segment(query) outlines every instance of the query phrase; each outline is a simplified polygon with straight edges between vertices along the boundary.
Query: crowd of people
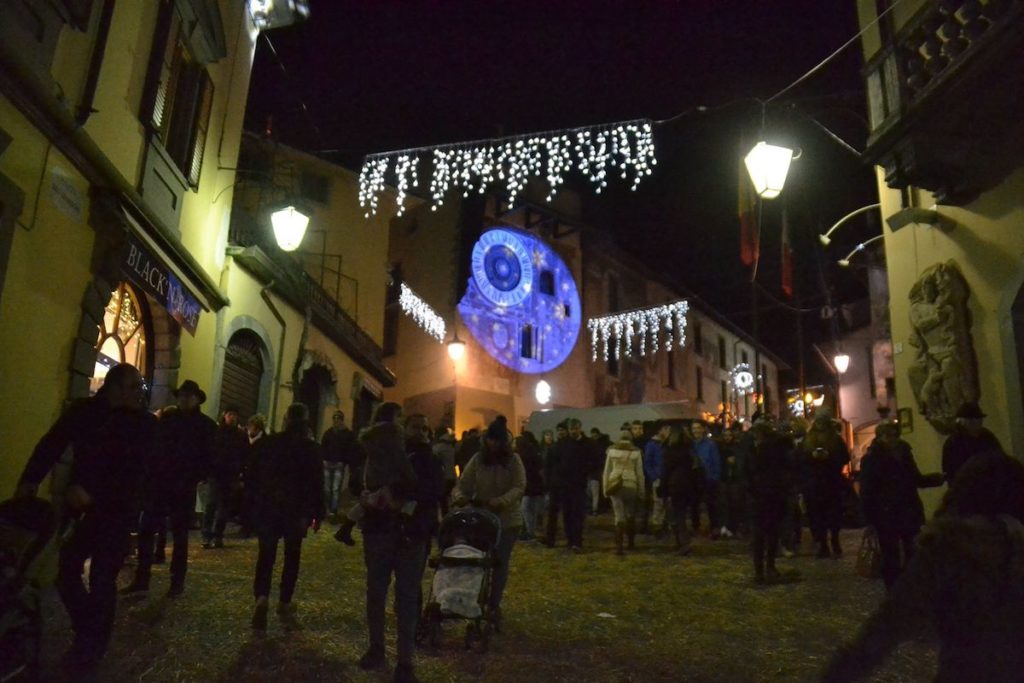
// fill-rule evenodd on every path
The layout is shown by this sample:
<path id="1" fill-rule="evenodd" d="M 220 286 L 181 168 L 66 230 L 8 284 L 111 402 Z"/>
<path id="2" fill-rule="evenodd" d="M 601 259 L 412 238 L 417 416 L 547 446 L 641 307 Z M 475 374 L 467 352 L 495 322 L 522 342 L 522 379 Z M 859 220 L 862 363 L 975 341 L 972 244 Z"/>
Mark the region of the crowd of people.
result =
<path id="1" fill-rule="evenodd" d="M 65 662 L 79 672 L 95 667 L 106 651 L 113 625 L 119 574 L 132 531 L 137 532 L 135 575 L 123 593 L 148 593 L 153 563 L 163 561 L 167 532 L 173 541 L 167 595 L 174 599 L 185 591 L 190 527 L 199 525 L 205 550 L 222 548 L 226 523 L 235 518 L 243 535 L 258 538 L 251 626 L 259 632 L 267 628 L 273 570 L 279 544 L 284 554 L 276 612 L 284 624 L 295 621 L 294 597 L 303 539 L 326 519 L 339 525 L 335 538 L 348 546 L 361 542 L 366 568 L 367 649 L 358 664 L 367 671 L 385 666 L 385 612 L 389 585 L 394 581 L 397 640 L 396 681 L 414 681 L 413 655 L 423 601 L 422 578 L 441 518 L 453 506 L 470 505 L 491 510 L 502 523 L 487 608 L 496 631 L 502 626 L 501 604 L 517 540 L 558 547 L 560 526 L 568 552 L 583 553 L 587 515 L 599 514 L 609 503 L 614 521 L 614 553 L 624 555 L 636 548 L 638 534 L 649 535 L 654 543 L 670 542 L 682 557 L 693 553 L 695 535 L 710 539 L 750 538 L 754 583 L 764 585 L 781 579 L 775 557 L 796 553 L 806 520 L 818 559 L 842 557 L 840 529 L 858 510 L 849 453 L 836 421 L 823 411 L 812 421 L 758 419 L 717 432 L 700 420 L 623 424 L 613 439 L 571 417 L 537 438 L 528 431 L 514 437 L 504 417 L 498 415 L 485 430 L 468 430 L 456 441 L 450 427 L 433 432 L 423 414 L 403 415 L 397 403 L 379 404 L 371 424 L 356 435 L 338 410 L 319 441 L 312 432 L 309 411 L 301 402 L 288 407 L 281 432 L 269 434 L 260 415 L 239 426 L 237 410 L 227 408 L 217 423 L 200 412 L 206 394 L 190 379 L 177 388 L 176 404 L 151 415 L 143 409 L 142 377 L 130 364 L 112 368 L 98 395 L 72 406 L 40 441 L 21 477 L 17 495 L 31 497 L 70 445 L 75 459 L 59 500 L 71 522 L 60 555 L 58 585 L 76 636 Z M 857 484 L 865 520 L 877 533 L 888 600 L 857 641 L 835 656 L 827 675 L 838 680 L 863 674 L 897 639 L 894 619 L 941 591 L 969 590 L 989 601 L 1007 597 L 994 618 L 979 617 L 963 599 L 952 614 L 999 633 L 1007 621 L 1024 627 L 1024 526 L 1024 482 L 1020 467 L 981 424 L 983 416 L 975 403 L 960 409 L 961 429 L 947 441 L 941 473 L 921 474 L 896 422 L 883 422 L 860 465 Z M 927 532 L 915 557 L 925 513 L 917 489 L 954 481 L 939 516 L 945 520 Z M 952 654 L 942 664 L 961 673 L 973 650 L 944 611 L 936 617 Z M 969 568 L 980 563 L 1001 582 L 997 597 Z M 944 574 L 933 569 L 955 555 L 959 564 Z M 988 495 L 982 483 L 998 476 L 998 496 Z M 982 550 L 957 546 L 976 533 Z M 88 588 L 82 583 L 86 560 L 91 560 Z M 354 503 L 343 508 L 346 487 Z M 196 516 L 198 490 L 203 514 Z"/>

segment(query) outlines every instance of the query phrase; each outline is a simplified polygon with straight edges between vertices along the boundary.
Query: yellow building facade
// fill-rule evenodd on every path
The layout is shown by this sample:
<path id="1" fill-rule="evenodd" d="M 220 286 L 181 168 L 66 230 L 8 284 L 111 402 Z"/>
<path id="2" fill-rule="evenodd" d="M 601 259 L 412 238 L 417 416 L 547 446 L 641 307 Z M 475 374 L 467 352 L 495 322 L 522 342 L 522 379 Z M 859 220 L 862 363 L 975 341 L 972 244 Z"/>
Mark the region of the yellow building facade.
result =
<path id="1" fill-rule="evenodd" d="M 1011 455 L 1024 452 L 1024 409 L 1021 374 L 1024 345 L 1024 168 L 1024 113 L 1019 98 L 1024 62 L 1020 28 L 1024 19 L 1024 2 L 941 3 L 928 0 L 905 2 L 880 18 L 875 2 L 859 1 L 872 131 L 866 156 L 876 164 L 888 271 L 896 388 L 906 440 L 911 444 L 922 472 L 940 470 L 942 445 L 948 431 L 948 408 L 939 405 L 942 391 L 980 403 L 988 427 Z M 928 279 L 950 267 L 959 272 L 967 293 L 965 322 L 943 342 L 929 336 L 930 311 L 938 311 L 936 321 L 955 316 L 955 304 L 943 305 L 944 284 Z M 934 509 L 944 489 L 921 491 L 929 508 Z M 945 355 L 945 346 L 955 350 L 955 359 Z"/>

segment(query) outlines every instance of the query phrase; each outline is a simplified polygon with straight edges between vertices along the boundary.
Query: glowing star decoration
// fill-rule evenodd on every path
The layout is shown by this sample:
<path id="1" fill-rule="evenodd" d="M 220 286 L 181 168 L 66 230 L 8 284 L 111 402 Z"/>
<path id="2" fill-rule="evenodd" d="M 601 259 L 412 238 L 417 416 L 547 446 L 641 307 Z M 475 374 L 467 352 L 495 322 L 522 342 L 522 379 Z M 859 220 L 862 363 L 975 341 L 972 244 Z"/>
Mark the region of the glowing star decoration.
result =
<path id="1" fill-rule="evenodd" d="M 425 302 L 410 289 L 405 283 L 401 283 L 400 290 L 399 304 L 404 312 L 412 317 L 415 322 L 425 331 L 440 343 L 444 343 L 446 328 L 444 320 Z"/>
<path id="2" fill-rule="evenodd" d="M 743 396 L 751 394 L 754 390 L 755 386 L 755 378 L 748 363 L 740 363 L 733 368 L 730 372 L 730 381 L 733 388 L 737 395 Z"/>
<path id="3" fill-rule="evenodd" d="M 581 307 L 578 291 L 571 272 L 559 256 L 543 241 L 532 234 L 509 228 L 493 228 L 483 233 L 474 247 L 471 258 L 471 275 L 466 292 L 458 306 L 460 316 L 476 340 L 495 360 L 516 371 L 529 374 L 542 373 L 553 369 L 566 360 L 576 343 L 581 323 Z"/>
<path id="4" fill-rule="evenodd" d="M 587 327 L 591 334 L 592 361 L 597 361 L 599 353 L 606 362 L 610 356 L 617 359 L 624 355 L 631 356 L 636 346 L 640 356 L 646 356 L 648 352 L 655 353 L 659 350 L 659 337 L 663 335 L 666 348 L 685 346 L 688 304 L 684 299 L 673 303 L 617 313 L 588 320 Z"/>
<path id="5" fill-rule="evenodd" d="M 385 188 L 385 178 L 390 170 L 393 174 L 400 214 L 407 189 L 418 185 L 417 170 L 421 154 L 430 156 L 433 168 L 429 187 L 433 211 L 440 207 L 451 190 L 458 190 L 466 198 L 472 193 L 482 194 L 496 182 L 503 183 L 509 202 L 513 203 L 531 178 L 543 176 L 548 186 L 547 201 L 551 201 L 570 172 L 577 171 L 589 180 L 598 194 L 607 186 L 609 177 L 616 175 L 635 190 L 644 177 L 651 175 L 656 163 L 652 123 L 648 120 L 635 120 L 621 123 L 435 147 L 425 147 L 366 156 L 359 178 L 359 200 L 368 217 L 378 209 L 378 196 Z"/>

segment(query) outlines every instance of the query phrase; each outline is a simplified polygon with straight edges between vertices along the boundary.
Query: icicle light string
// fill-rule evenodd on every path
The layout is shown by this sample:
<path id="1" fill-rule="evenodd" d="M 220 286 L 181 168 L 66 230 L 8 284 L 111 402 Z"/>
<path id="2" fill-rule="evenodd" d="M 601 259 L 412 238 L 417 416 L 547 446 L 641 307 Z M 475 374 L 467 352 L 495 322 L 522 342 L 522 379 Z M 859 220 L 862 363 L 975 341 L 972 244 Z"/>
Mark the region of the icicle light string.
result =
<path id="1" fill-rule="evenodd" d="M 412 291 L 405 283 L 401 283 L 399 302 L 403 312 L 411 316 L 418 325 L 441 344 L 445 341 L 446 326 L 443 318 L 436 313 L 433 308 Z"/>
<path id="2" fill-rule="evenodd" d="M 573 167 L 589 179 L 597 194 L 607 187 L 609 174 L 615 173 L 635 191 L 644 177 L 651 175 L 656 162 L 652 121 L 635 120 L 620 123 L 530 134 L 505 138 L 409 149 L 366 156 L 359 178 L 359 200 L 368 217 L 376 213 L 380 194 L 385 188 L 385 179 L 389 172 L 393 174 L 399 216 L 404 212 L 403 202 L 410 188 L 418 187 L 418 168 L 421 154 L 429 153 L 433 168 L 430 181 L 430 194 L 433 211 L 442 205 L 448 192 L 453 189 L 460 190 L 465 198 L 472 193 L 484 193 L 488 187 L 498 181 L 502 182 L 512 203 L 532 177 L 545 177 L 549 186 L 548 201 L 552 199 Z"/>
<path id="3" fill-rule="evenodd" d="M 588 320 L 587 326 L 590 331 L 593 361 L 597 361 L 599 353 L 606 362 L 610 357 L 618 359 L 624 354 L 631 356 L 634 348 L 634 336 L 641 356 L 646 356 L 649 349 L 654 354 L 659 350 L 659 336 L 665 334 L 665 348 L 685 346 L 688 304 L 685 300 L 673 303 L 621 312 Z"/>

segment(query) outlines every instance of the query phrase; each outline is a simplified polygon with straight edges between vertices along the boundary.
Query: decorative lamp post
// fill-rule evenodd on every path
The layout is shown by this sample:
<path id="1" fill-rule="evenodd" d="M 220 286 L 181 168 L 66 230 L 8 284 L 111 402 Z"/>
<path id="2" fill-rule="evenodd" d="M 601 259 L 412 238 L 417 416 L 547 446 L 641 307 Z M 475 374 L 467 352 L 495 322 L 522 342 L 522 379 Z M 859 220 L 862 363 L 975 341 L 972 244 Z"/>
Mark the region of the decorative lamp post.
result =
<path id="1" fill-rule="evenodd" d="M 782 191 L 794 153 L 792 149 L 769 144 L 762 140 L 756 144 L 746 156 L 744 161 L 755 190 L 759 196 L 765 199 L 772 199 L 778 196 Z"/>
<path id="2" fill-rule="evenodd" d="M 453 334 L 452 339 L 447 344 L 447 351 L 449 358 L 456 363 L 464 357 L 465 353 L 466 344 L 458 338 L 456 330 Z"/>
<path id="3" fill-rule="evenodd" d="M 276 241 L 279 247 L 285 251 L 293 251 L 300 246 L 310 220 L 310 216 L 298 209 L 293 204 L 274 211 L 271 215 L 271 221 Z"/>

